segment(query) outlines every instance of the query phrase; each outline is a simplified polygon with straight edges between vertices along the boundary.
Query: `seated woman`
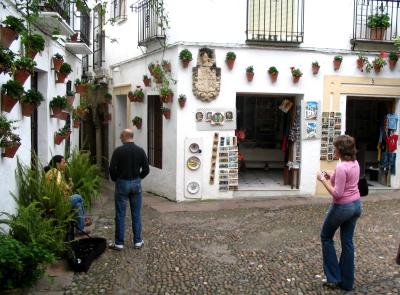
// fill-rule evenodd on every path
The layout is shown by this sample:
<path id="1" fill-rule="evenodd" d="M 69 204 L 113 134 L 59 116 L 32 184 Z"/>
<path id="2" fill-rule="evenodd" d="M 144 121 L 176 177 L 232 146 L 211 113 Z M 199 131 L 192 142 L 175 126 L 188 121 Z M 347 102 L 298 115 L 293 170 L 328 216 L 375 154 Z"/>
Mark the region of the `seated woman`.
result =
<path id="1" fill-rule="evenodd" d="M 84 202 L 82 198 L 79 194 L 71 194 L 72 190 L 72 181 L 70 178 L 68 183 L 66 182 L 63 174 L 65 170 L 66 166 L 66 162 L 64 157 L 60 155 L 55 155 L 50 161 L 48 165 L 44 169 L 46 173 L 46 180 L 56 180 L 57 183 L 64 191 L 65 196 L 69 196 L 71 202 L 72 208 L 76 210 L 76 219 L 77 227 L 79 231 L 77 235 L 89 234 L 91 230 L 85 230 L 85 226 L 88 226 L 92 223 L 90 219 L 83 216 L 85 215 L 84 208 Z"/>

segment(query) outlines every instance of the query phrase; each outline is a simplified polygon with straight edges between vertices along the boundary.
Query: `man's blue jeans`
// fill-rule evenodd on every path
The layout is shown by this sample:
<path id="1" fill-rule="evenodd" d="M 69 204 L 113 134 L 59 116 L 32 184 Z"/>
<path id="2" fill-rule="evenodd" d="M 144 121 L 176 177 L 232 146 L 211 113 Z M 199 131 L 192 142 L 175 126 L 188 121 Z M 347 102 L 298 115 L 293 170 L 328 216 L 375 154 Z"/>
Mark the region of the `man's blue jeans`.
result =
<path id="1" fill-rule="evenodd" d="M 321 236 L 323 259 L 323 268 L 328 282 L 339 284 L 341 288 L 352 291 L 354 283 L 354 252 L 353 237 L 358 217 L 360 217 L 362 209 L 361 208 L 360 200 L 357 200 L 351 203 L 342 205 L 336 204 L 331 204 L 321 230 Z M 339 263 L 336 254 L 333 238 L 336 231 L 340 226 L 340 235 L 342 250 Z"/>
<path id="2" fill-rule="evenodd" d="M 77 226 L 79 230 L 83 231 L 85 226 L 84 219 L 84 202 L 82 197 L 78 194 L 73 194 L 75 195 L 70 196 L 70 200 L 72 205 L 72 208 L 76 210 L 76 218 Z"/>
<path id="3" fill-rule="evenodd" d="M 116 212 L 115 221 L 116 226 L 115 231 L 115 244 L 120 245 L 124 245 L 125 221 L 126 205 L 126 201 L 129 200 L 131 212 L 132 222 L 132 229 L 134 238 L 133 243 L 137 243 L 142 241 L 141 232 L 141 214 L 142 198 L 141 181 L 139 178 L 134 180 L 125 180 L 117 179 L 115 186 L 115 208 Z"/>

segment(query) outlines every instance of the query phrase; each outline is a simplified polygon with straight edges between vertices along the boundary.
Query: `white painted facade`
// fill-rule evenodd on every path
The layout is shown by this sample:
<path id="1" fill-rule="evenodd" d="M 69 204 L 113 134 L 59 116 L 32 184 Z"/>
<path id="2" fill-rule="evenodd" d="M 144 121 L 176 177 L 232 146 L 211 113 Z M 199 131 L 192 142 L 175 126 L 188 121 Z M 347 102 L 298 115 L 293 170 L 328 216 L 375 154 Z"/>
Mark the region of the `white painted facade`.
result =
<path id="1" fill-rule="evenodd" d="M 82 73 L 81 61 L 81 57 L 73 54 L 66 50 L 63 41 L 53 41 L 49 35 L 42 34 L 46 41 L 44 51 L 39 54 L 34 58 L 37 65 L 35 71 L 38 71 L 38 91 L 41 92 L 45 99 L 38 108 L 38 154 L 40 162 L 46 166 L 52 156 L 58 154 L 65 155 L 65 140 L 59 145 L 55 145 L 54 140 L 54 135 L 57 130 L 65 125 L 66 121 L 49 117 L 51 114 L 49 103 L 53 97 L 59 95 L 63 96 L 66 92 L 66 84 L 68 80 L 74 81 L 76 78 L 80 78 Z M 30 165 L 31 157 L 31 118 L 22 116 L 21 111 L 21 107 L 18 102 L 10 113 L 2 112 L 9 119 L 18 120 L 16 133 L 21 137 L 21 145 L 14 158 L 6 158 L 0 157 L 0 205 L 1 211 L 6 211 L 11 213 L 15 212 L 15 203 L 10 193 L 15 193 L 17 189 L 15 175 L 17 164 L 17 156 L 24 165 Z M 63 55 L 64 61 L 71 65 L 73 71 L 67 78 L 64 84 L 55 83 L 55 71 L 52 69 L 52 56 L 57 53 Z M 11 2 L 3 1 L 7 5 L 6 9 L 0 9 L 0 21 L 4 20 L 7 15 L 12 15 L 18 17 L 22 17 L 15 9 Z M 78 146 L 79 142 L 79 129 L 71 128 L 72 132 L 70 137 L 71 149 Z M 10 49 L 17 54 L 21 54 L 22 50 L 21 42 L 20 38 L 13 42 Z M 11 76 L 0 73 L 0 84 L 5 83 Z M 31 78 L 28 78 L 24 85 L 25 90 L 30 89 L 31 82 Z M 79 95 L 75 94 L 74 106 L 79 105 Z M 39 27 L 34 29 L 40 34 Z"/>
<path id="2" fill-rule="evenodd" d="M 170 26 L 166 33 L 168 47 L 163 54 L 157 41 L 149 44 L 147 48 L 139 48 L 137 27 L 138 16 L 134 9 L 128 8 L 138 2 L 126 0 L 126 18 L 112 26 L 106 26 L 106 46 L 105 50 L 106 64 L 112 77 L 110 91 L 129 85 L 133 91 L 136 85 L 143 85 L 142 76 L 149 73 L 147 67 L 150 62 L 165 60 L 171 61 L 173 78 L 177 80 L 177 84 L 173 86 L 174 100 L 171 106 L 171 120 L 163 119 L 163 158 L 162 169 L 151 167 L 151 174 L 143 181 L 144 189 L 177 201 L 188 200 L 184 198 L 185 160 L 184 141 L 188 138 L 203 138 L 202 159 L 202 199 L 233 198 L 237 192 L 219 192 L 217 181 L 213 185 L 209 185 L 209 177 L 213 131 L 197 131 L 194 119 L 195 111 L 200 108 L 236 108 L 236 94 L 247 94 L 291 95 L 296 97 L 296 101 L 318 101 L 322 105 L 324 90 L 324 77 L 335 75 L 357 77 L 369 77 L 398 78 L 398 66 L 394 72 L 386 66 L 380 74 L 361 72 L 356 68 L 356 60 L 361 51 L 352 51 L 350 40 L 353 33 L 353 1 L 342 0 L 334 1 L 321 1 L 315 0 L 305 1 L 304 14 L 304 42 L 296 46 L 256 46 L 246 44 L 246 25 L 247 1 L 215 0 L 198 1 L 194 0 L 164 0 Z M 203 47 L 215 49 L 216 65 L 221 68 L 221 87 L 219 96 L 211 102 L 202 102 L 192 94 L 192 68 L 196 65 L 198 50 Z M 114 139 L 110 144 L 110 151 L 120 144 L 118 134 L 123 127 L 132 127 L 131 120 L 135 115 L 143 118 L 142 130 L 135 130 L 135 142 L 147 151 L 147 106 L 146 101 L 147 95 L 159 95 L 156 88 L 145 88 L 145 103 L 130 103 L 122 93 L 114 97 L 113 131 L 110 137 Z M 253 196 L 291 194 L 300 195 L 316 193 L 316 172 L 320 167 L 319 151 L 321 144 L 320 138 L 312 140 L 301 140 L 301 157 L 302 163 L 299 190 L 276 192 L 265 191 L 258 194 L 253 192 Z M 182 48 L 188 48 L 193 54 L 193 60 L 186 70 L 181 66 L 178 56 Z M 229 70 L 225 63 L 225 56 L 228 51 L 234 51 L 237 57 L 233 70 Z M 303 75 L 298 84 L 293 84 L 290 70 L 291 66 L 302 69 Z M 276 83 L 271 83 L 267 71 L 271 65 L 279 69 L 279 77 Z M 343 62 L 339 71 L 334 71 L 332 63 L 335 55 L 343 55 Z M 245 68 L 254 65 L 255 76 L 253 82 L 247 82 L 245 75 Z M 177 96 L 184 93 L 187 97 L 186 107 L 180 109 L 177 102 Z M 317 60 L 321 66 L 319 74 L 313 76 L 310 64 Z M 371 60 L 379 53 L 379 45 L 375 51 L 363 52 Z M 234 130 L 220 132 L 219 136 L 234 136 Z M 341 112 L 345 115 L 346 95 L 341 100 Z M 399 187 L 399 180 L 397 176 L 392 179 L 392 187 Z M 399 111 L 398 100 L 400 93 L 396 96 L 396 113 Z M 345 122 L 341 130 L 345 132 Z M 116 38 L 117 43 L 109 41 Z M 124 120 L 126 125 L 122 126 Z"/>

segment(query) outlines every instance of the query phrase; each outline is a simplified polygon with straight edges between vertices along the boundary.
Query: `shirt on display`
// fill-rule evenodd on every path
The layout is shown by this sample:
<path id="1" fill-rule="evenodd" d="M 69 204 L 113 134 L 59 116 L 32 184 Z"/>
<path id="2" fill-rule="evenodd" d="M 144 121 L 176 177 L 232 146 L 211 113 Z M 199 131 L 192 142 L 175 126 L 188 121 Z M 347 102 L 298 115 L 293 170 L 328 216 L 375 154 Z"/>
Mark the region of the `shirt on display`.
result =
<path id="1" fill-rule="evenodd" d="M 397 148 L 398 135 L 397 134 L 393 134 L 391 135 L 386 137 L 385 139 L 387 146 L 387 152 L 394 152 Z"/>
<path id="2" fill-rule="evenodd" d="M 398 118 L 397 114 L 392 113 L 388 113 L 390 114 L 387 114 L 387 128 L 390 129 L 397 130 L 397 126 Z"/>

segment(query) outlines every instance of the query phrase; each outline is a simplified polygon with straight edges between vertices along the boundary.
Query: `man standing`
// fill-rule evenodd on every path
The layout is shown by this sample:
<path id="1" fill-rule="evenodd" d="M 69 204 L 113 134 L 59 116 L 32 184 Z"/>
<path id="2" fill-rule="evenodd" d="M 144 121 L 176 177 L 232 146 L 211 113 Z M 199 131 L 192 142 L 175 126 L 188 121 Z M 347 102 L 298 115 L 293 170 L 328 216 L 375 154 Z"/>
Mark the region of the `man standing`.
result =
<path id="1" fill-rule="evenodd" d="M 110 248 L 116 250 L 122 250 L 124 246 L 126 201 L 129 200 L 131 212 L 134 249 L 140 249 L 144 244 L 141 235 L 141 212 L 142 200 L 141 179 L 145 178 L 149 173 L 149 166 L 147 157 L 143 149 L 133 142 L 133 131 L 130 129 L 124 129 L 121 133 L 120 138 L 123 145 L 115 149 L 112 155 L 109 170 L 111 179 L 115 182 L 115 242 L 109 245 Z"/>

